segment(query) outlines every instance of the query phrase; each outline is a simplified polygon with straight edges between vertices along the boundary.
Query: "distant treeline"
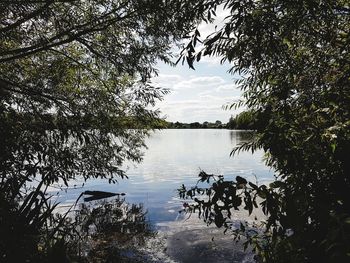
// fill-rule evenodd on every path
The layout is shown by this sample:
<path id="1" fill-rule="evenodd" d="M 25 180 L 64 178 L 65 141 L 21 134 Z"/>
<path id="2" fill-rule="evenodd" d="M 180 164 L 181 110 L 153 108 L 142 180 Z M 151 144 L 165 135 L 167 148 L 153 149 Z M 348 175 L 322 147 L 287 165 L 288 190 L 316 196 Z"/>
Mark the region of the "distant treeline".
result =
<path id="1" fill-rule="evenodd" d="M 172 122 L 167 122 L 167 127 L 165 128 L 174 129 L 207 129 L 205 128 L 214 129 L 219 129 L 226 128 L 226 124 L 224 124 L 220 121 L 218 120 L 214 123 L 213 123 L 206 121 L 202 123 L 196 122 L 190 123 Z"/>
<path id="2" fill-rule="evenodd" d="M 198 122 L 187 123 L 177 122 L 169 122 L 163 119 L 153 118 L 146 119 L 146 117 L 140 118 L 136 116 L 121 117 L 107 116 L 96 116 L 88 115 L 64 117 L 54 114 L 43 114 L 40 120 L 42 125 L 48 130 L 53 130 L 59 128 L 69 130 L 77 125 L 84 129 L 95 129 L 104 123 L 112 127 L 123 129 L 153 129 L 151 128 L 160 129 L 233 129 L 252 130 L 256 129 L 256 124 L 255 117 L 252 111 L 245 111 L 235 116 L 231 116 L 228 123 L 223 123 L 219 120 L 212 122 L 206 121 L 202 123 Z M 38 120 L 32 118 L 27 114 L 17 114 L 16 119 L 28 122 L 33 125 L 37 125 Z"/>
<path id="3" fill-rule="evenodd" d="M 168 122 L 164 120 L 160 120 L 157 124 L 157 128 L 174 129 L 231 129 L 254 130 L 256 127 L 256 123 L 253 111 L 245 111 L 235 116 L 231 116 L 228 123 L 223 123 L 218 120 L 214 122 L 210 122 L 206 121 L 202 123 L 198 122 L 187 123 L 175 122 Z"/>

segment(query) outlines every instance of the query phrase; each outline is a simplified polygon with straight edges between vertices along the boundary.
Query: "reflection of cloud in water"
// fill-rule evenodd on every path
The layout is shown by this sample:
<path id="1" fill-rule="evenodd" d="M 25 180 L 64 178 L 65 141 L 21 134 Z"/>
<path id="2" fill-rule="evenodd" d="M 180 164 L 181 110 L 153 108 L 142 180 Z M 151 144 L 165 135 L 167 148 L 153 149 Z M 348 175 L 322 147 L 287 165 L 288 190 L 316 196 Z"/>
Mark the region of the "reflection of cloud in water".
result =
<path id="1" fill-rule="evenodd" d="M 121 180 L 116 184 L 108 184 L 106 180 L 98 179 L 86 181 L 84 188 L 70 189 L 57 199 L 66 204 L 77 198 L 82 191 L 89 190 L 98 190 L 112 192 L 126 192 L 125 198 L 130 203 L 144 203 L 149 213 L 149 219 L 156 223 L 175 220 L 177 213 L 171 213 L 167 210 L 178 211 L 182 205 L 182 201 L 178 199 L 176 189 L 183 184 L 190 186 L 197 182 L 200 168 L 208 173 L 222 174 L 229 179 L 233 179 L 238 175 L 246 178 L 255 182 L 255 175 L 260 183 L 273 180 L 273 173 L 262 162 L 263 151 L 258 151 L 253 154 L 249 152 L 242 152 L 233 158 L 229 156 L 234 146 L 247 139 L 247 133 L 243 131 L 219 130 L 205 129 L 207 130 L 168 130 L 158 131 L 145 141 L 149 148 L 145 153 L 144 161 L 136 166 L 131 165 L 127 173 L 129 180 Z M 83 182 L 73 182 L 78 185 Z"/>

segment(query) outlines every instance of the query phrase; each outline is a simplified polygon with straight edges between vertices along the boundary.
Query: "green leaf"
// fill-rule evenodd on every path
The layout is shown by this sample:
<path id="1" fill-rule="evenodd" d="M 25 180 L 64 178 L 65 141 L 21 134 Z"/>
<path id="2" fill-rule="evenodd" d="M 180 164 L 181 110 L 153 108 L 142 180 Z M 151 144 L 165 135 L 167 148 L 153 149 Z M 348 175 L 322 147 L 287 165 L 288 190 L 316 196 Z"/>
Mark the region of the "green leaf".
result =
<path id="1" fill-rule="evenodd" d="M 246 185 L 247 184 L 247 180 L 239 176 L 237 176 L 236 179 L 238 185 Z"/>
<path id="2" fill-rule="evenodd" d="M 221 212 L 219 210 L 215 215 L 215 217 L 214 222 L 217 227 L 220 228 L 222 227 L 225 221 Z"/>

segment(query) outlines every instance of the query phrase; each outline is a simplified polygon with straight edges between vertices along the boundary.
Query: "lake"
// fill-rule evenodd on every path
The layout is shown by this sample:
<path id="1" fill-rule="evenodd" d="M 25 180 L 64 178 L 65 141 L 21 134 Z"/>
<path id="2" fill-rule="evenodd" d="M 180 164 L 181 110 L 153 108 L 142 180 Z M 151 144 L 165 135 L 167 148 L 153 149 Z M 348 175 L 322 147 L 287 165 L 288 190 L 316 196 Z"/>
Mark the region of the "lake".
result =
<path id="1" fill-rule="evenodd" d="M 156 227 L 178 219 L 178 212 L 182 207 L 183 200 L 178 199 L 176 189 L 183 184 L 191 186 L 196 183 L 200 170 L 211 173 L 224 175 L 228 179 L 233 179 L 238 175 L 254 182 L 265 183 L 274 179 L 273 172 L 262 162 L 263 150 L 257 151 L 253 154 L 249 152 L 241 152 L 238 156 L 230 157 L 230 153 L 234 147 L 247 139 L 247 131 L 242 131 L 219 129 L 169 129 L 153 132 L 146 142 L 148 149 L 146 149 L 143 162 L 139 164 L 125 164 L 129 180 L 121 180 L 116 184 L 109 184 L 104 180 L 96 179 L 87 181 L 83 190 L 95 190 L 126 193 L 125 200 L 130 203 L 143 203 L 147 213 L 148 220 Z M 59 197 L 59 201 L 63 204 L 73 203 L 83 189 L 71 189 Z"/>

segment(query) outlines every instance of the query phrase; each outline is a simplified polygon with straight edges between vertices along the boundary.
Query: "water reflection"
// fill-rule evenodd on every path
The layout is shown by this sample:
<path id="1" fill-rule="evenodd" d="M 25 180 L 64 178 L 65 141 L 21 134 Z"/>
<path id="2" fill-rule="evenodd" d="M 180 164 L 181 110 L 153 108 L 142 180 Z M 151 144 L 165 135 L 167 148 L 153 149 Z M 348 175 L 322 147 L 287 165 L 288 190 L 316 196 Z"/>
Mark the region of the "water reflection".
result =
<path id="1" fill-rule="evenodd" d="M 230 154 L 233 148 L 248 139 L 252 132 L 212 129 L 194 130 L 188 129 L 184 130 L 166 130 L 154 132 L 146 142 L 148 149 L 145 153 L 144 161 L 138 165 L 128 163 L 125 167 L 129 167 L 127 173 L 129 180 L 120 180 L 118 184 L 112 185 L 103 180 L 98 179 L 87 181 L 85 189 L 115 192 L 125 192 L 127 203 L 143 203 L 148 212 L 147 217 L 152 223 L 158 223 L 177 220 L 177 211 L 182 207 L 182 201 L 177 198 L 176 189 L 183 183 L 191 186 L 196 183 L 198 174 L 201 169 L 209 173 L 222 174 L 229 179 L 234 179 L 237 175 L 255 181 L 255 175 L 260 183 L 273 180 L 273 173 L 262 162 L 263 151 L 249 152 L 243 152 L 232 158 Z M 64 202 L 72 202 L 84 190 L 78 189 L 68 191 L 60 200 Z"/>
<path id="2" fill-rule="evenodd" d="M 249 131 L 235 130 L 231 130 L 229 131 L 231 142 L 234 146 L 236 146 L 242 143 L 247 142 L 253 137 L 255 133 L 254 131 Z"/>
<path id="3" fill-rule="evenodd" d="M 138 205 L 133 204 L 131 205 L 127 204 L 123 198 L 115 198 L 108 201 L 104 201 L 85 203 L 81 204 L 75 215 L 75 235 L 71 235 L 73 239 L 69 240 L 68 246 L 70 254 L 80 262 L 136 262 L 136 258 L 140 257 L 138 249 L 143 246 L 148 238 L 152 237 L 156 234 L 151 228 L 145 217 L 146 213 L 142 204 Z M 129 257 L 130 261 L 126 261 Z"/>

